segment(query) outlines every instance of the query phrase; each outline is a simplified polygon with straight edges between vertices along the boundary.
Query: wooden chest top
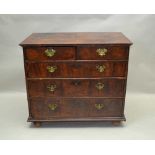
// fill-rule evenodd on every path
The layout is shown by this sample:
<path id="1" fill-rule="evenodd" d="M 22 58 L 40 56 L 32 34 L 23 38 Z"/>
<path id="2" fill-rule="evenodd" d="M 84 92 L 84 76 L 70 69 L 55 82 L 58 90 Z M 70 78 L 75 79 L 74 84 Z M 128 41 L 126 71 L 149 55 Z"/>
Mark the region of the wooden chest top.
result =
<path id="1" fill-rule="evenodd" d="M 22 46 L 28 46 L 32 45 L 36 46 L 45 45 L 45 46 L 52 45 L 56 46 L 57 45 L 62 46 L 75 45 L 79 45 L 81 44 L 86 45 L 101 44 L 105 44 L 109 45 L 110 44 L 127 45 L 131 45 L 132 43 L 129 39 L 124 36 L 121 32 L 73 32 L 65 33 L 34 33 L 27 38 L 21 43 L 19 44 Z"/>

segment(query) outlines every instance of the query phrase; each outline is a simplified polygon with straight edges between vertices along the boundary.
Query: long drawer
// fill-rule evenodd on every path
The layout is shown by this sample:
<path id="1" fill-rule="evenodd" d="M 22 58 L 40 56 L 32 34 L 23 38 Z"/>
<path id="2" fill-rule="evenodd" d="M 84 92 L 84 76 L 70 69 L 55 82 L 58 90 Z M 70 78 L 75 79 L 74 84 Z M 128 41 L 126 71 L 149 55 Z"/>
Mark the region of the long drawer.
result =
<path id="1" fill-rule="evenodd" d="M 31 113 L 33 119 L 44 119 L 46 120 L 54 118 L 80 118 L 85 117 L 83 118 L 92 117 L 122 117 L 123 115 L 123 104 L 124 100 L 122 99 L 111 99 L 95 98 L 97 99 L 91 98 L 73 98 L 75 99 L 69 98 L 62 98 L 64 99 L 56 98 L 33 98 L 29 101 L 31 101 L 30 107 Z"/>
<path id="2" fill-rule="evenodd" d="M 28 78 L 48 78 L 53 77 L 60 78 L 58 77 L 71 78 L 77 78 L 84 77 L 82 78 L 97 77 L 123 77 L 127 75 L 127 61 L 92 61 L 94 62 L 86 61 L 82 62 L 76 61 L 77 62 L 72 62 L 68 61 L 70 62 L 43 62 L 45 63 L 37 62 L 29 62 L 25 64 L 26 70 L 26 74 Z"/>
<path id="3" fill-rule="evenodd" d="M 118 79 L 114 78 L 116 79 L 65 79 L 61 80 L 61 79 L 35 80 L 36 79 L 29 80 L 27 81 L 29 92 L 30 97 L 57 97 L 61 96 L 68 97 L 75 97 L 73 96 L 80 97 L 88 97 L 92 96 L 97 97 L 123 97 L 125 94 L 125 90 L 124 92 L 126 79 Z"/>

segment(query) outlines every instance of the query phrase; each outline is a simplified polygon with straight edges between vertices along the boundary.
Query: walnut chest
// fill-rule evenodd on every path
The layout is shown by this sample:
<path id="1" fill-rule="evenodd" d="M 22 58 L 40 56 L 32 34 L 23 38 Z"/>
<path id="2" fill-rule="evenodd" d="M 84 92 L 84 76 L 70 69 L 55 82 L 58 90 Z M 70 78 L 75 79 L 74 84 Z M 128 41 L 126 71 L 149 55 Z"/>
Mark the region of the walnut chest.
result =
<path id="1" fill-rule="evenodd" d="M 25 72 L 29 114 L 28 121 L 33 122 L 36 126 L 40 126 L 41 122 L 60 121 L 110 121 L 115 124 L 125 120 L 124 112 L 128 65 L 129 48 L 132 43 L 121 33 L 117 32 L 80 32 L 76 33 L 34 33 L 31 35 L 20 44 L 23 48 Z"/>

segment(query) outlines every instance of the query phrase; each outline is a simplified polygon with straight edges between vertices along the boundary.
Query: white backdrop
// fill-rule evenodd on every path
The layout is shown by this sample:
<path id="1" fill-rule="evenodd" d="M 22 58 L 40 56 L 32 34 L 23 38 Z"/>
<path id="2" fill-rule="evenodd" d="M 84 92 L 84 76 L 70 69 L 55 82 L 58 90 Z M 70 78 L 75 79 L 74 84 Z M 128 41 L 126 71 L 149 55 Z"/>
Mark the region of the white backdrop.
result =
<path id="1" fill-rule="evenodd" d="M 146 134 L 139 135 L 139 131 L 137 128 L 137 139 L 144 138 L 155 138 L 155 126 L 153 126 L 149 120 L 155 119 L 153 108 L 155 99 L 154 97 L 155 89 L 155 40 L 155 15 L 0 15 L 0 85 L 1 111 L 0 124 L 5 123 L 2 129 L 0 126 L 0 138 L 6 139 L 6 137 L 17 139 L 22 138 L 22 130 L 20 134 L 16 133 L 15 137 L 7 127 L 11 124 L 6 121 L 12 121 L 13 118 L 18 125 L 22 127 L 26 124 L 27 112 L 27 107 L 25 89 L 24 71 L 23 62 L 22 48 L 17 45 L 32 33 L 37 32 L 113 32 L 117 31 L 122 32 L 133 42 L 130 52 L 129 71 L 128 76 L 126 113 L 128 114 L 128 125 L 136 121 L 137 126 L 139 119 L 144 121 L 141 125 L 144 127 L 149 121 L 148 129 L 153 130 Z M 134 139 L 134 135 L 128 133 L 129 138 Z M 32 136 L 26 137 L 33 139 L 34 135 L 31 131 L 30 134 Z M 11 129 L 16 131 L 16 126 Z M 115 136 L 113 138 L 117 139 L 120 137 Z M 29 126 L 24 126 L 25 128 L 29 129 Z M 129 98 L 131 93 L 133 98 Z M 121 136 L 125 139 L 125 134 Z M 10 127 L 14 126 L 12 122 Z M 136 95 L 140 93 L 140 97 Z M 15 101 L 11 105 L 11 101 Z M 142 105 L 147 106 L 142 108 Z M 146 119 L 147 116 L 151 117 Z M 130 127 L 134 130 L 133 126 Z M 151 136 L 153 132 L 154 136 Z M 146 117 L 142 119 L 145 115 Z M 14 96 L 15 94 L 19 95 Z"/>

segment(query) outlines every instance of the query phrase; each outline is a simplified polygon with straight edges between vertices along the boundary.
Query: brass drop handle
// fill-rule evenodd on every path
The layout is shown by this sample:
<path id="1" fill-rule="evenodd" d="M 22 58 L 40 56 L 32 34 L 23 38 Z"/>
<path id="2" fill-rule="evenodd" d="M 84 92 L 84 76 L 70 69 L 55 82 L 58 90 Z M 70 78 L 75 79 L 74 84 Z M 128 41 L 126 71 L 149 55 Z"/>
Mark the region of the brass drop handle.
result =
<path id="1" fill-rule="evenodd" d="M 54 92 L 56 88 L 56 85 L 54 84 L 52 85 L 47 86 L 47 88 L 50 92 Z"/>
<path id="2" fill-rule="evenodd" d="M 104 104 L 95 104 L 95 108 L 98 110 L 100 110 L 104 108 Z"/>
<path id="3" fill-rule="evenodd" d="M 47 68 L 48 72 L 52 73 L 56 71 L 55 70 L 57 69 L 57 66 L 47 66 Z"/>
<path id="4" fill-rule="evenodd" d="M 102 90 L 104 88 L 104 84 L 100 82 L 99 81 L 96 85 L 96 87 L 98 90 Z"/>
<path id="5" fill-rule="evenodd" d="M 106 55 L 108 51 L 106 48 L 100 48 L 96 50 L 97 54 L 102 57 Z"/>
<path id="6" fill-rule="evenodd" d="M 51 49 L 46 49 L 44 52 L 47 57 L 53 57 L 55 55 L 56 51 L 57 50 Z"/>
<path id="7" fill-rule="evenodd" d="M 96 68 L 99 72 L 104 72 L 106 68 L 104 65 L 97 65 Z"/>
<path id="8" fill-rule="evenodd" d="M 59 106 L 56 104 L 48 104 L 49 109 L 53 111 L 57 109 L 56 108 Z"/>

